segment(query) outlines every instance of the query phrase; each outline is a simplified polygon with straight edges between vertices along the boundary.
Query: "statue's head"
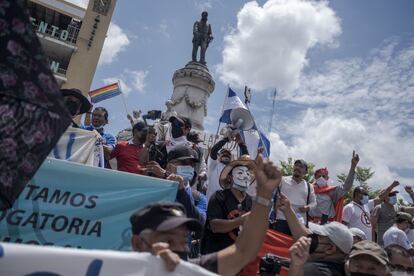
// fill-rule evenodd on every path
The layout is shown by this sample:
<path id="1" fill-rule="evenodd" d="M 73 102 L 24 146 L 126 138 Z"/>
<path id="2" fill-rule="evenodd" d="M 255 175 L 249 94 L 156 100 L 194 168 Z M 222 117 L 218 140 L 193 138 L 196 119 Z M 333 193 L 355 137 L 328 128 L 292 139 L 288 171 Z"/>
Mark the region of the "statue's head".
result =
<path id="1" fill-rule="evenodd" d="M 167 100 L 165 104 L 167 108 L 167 110 L 171 111 L 173 105 L 173 101 L 171 100 Z"/>
<path id="2" fill-rule="evenodd" d="M 201 15 L 202 20 L 207 20 L 208 14 L 208 12 L 204 11 L 203 11 Z"/>

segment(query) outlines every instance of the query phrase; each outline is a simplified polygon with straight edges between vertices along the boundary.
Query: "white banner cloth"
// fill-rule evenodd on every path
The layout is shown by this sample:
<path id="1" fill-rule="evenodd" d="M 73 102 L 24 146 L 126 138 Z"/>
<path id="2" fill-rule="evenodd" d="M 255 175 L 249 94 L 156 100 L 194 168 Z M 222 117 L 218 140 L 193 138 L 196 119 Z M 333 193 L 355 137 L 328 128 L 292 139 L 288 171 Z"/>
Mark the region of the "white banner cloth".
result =
<path id="1" fill-rule="evenodd" d="M 161 275 L 176 276 L 182 275 L 187 276 L 207 276 L 216 275 L 196 265 L 183 261 L 177 266 L 175 271 L 170 273 L 166 270 L 164 263 L 159 257 L 152 256 L 148 253 L 125 252 L 102 250 L 91 250 L 30 245 L 7 243 L 0 243 L 0 275 L 16 276 L 27 275 L 36 275 L 71 276 L 75 275 L 96 276 L 132 275 L 153 276 Z"/>

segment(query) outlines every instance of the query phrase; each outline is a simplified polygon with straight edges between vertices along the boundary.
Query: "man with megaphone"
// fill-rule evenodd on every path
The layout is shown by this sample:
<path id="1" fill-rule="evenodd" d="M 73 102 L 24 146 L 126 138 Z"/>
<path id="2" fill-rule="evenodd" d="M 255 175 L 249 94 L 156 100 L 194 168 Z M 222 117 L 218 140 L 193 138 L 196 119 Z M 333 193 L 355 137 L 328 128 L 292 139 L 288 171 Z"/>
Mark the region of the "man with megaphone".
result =
<path id="1" fill-rule="evenodd" d="M 249 153 L 246 145 L 240 135 L 240 131 L 248 130 L 254 128 L 254 121 L 248 109 L 244 108 L 235 108 L 223 116 L 227 118 L 223 121 L 228 123 L 219 133 L 224 137 L 212 147 L 210 152 L 210 156 L 208 159 L 208 168 L 207 187 L 206 196 L 208 201 L 213 193 L 221 189 L 219 183 L 219 177 L 225 165 L 231 162 L 232 156 L 232 149 L 222 149 L 225 144 L 233 141 L 236 142 L 240 149 L 240 155 L 248 155 Z"/>
<path id="2" fill-rule="evenodd" d="M 227 134 L 224 138 L 217 142 L 211 149 L 210 154 L 208 160 L 207 183 L 207 187 L 206 196 L 208 201 L 214 192 L 221 189 L 219 182 L 219 177 L 223 169 L 226 165 L 232 161 L 232 155 L 231 150 L 227 148 L 223 148 L 225 144 L 229 143 L 233 140 L 237 144 L 240 150 L 240 155 L 247 155 L 248 153 L 247 146 L 241 138 L 238 132 L 233 136 L 233 131 L 226 130 Z"/>

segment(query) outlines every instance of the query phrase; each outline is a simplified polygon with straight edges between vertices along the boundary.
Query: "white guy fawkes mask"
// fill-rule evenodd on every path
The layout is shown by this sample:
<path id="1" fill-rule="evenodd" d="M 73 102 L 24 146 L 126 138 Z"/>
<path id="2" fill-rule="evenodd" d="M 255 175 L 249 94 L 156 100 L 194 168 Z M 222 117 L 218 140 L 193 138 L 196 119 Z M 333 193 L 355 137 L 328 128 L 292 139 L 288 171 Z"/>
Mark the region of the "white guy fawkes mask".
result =
<path id="1" fill-rule="evenodd" d="M 238 166 L 234 168 L 233 168 L 232 172 L 233 182 L 233 188 L 234 188 L 242 192 L 245 192 L 251 183 L 252 178 L 251 173 L 246 166 Z"/>

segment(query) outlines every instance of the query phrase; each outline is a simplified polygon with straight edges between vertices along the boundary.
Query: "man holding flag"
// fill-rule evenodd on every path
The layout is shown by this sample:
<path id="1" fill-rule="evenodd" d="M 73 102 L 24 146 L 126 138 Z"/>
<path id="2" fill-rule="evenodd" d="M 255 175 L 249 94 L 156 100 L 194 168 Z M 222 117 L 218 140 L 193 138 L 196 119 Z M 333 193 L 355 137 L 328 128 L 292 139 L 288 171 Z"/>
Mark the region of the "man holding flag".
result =
<path id="1" fill-rule="evenodd" d="M 104 126 L 109 123 L 108 122 L 108 116 L 109 118 L 108 111 L 103 107 L 96 107 L 92 113 L 90 112 L 89 111 L 85 113 L 85 117 L 84 124 L 82 128 L 90 131 L 95 130 L 102 136 L 103 140 L 103 144 L 109 146 L 114 147 L 116 143 L 116 141 L 115 137 L 111 134 L 104 131 Z M 89 114 L 92 114 L 92 121 L 91 119 L 91 115 Z"/>
<path id="2" fill-rule="evenodd" d="M 102 139 L 102 143 L 104 148 L 108 147 L 112 150 L 115 146 L 116 142 L 116 138 L 111 134 L 104 131 L 104 127 L 108 122 L 108 116 L 109 118 L 108 111 L 103 107 L 96 107 L 92 113 L 92 121 L 91 116 L 89 111 L 85 113 L 84 125 L 81 126 L 83 129 L 91 131 L 95 130 L 101 135 Z M 111 168 L 108 161 L 105 159 L 105 168 Z"/>

